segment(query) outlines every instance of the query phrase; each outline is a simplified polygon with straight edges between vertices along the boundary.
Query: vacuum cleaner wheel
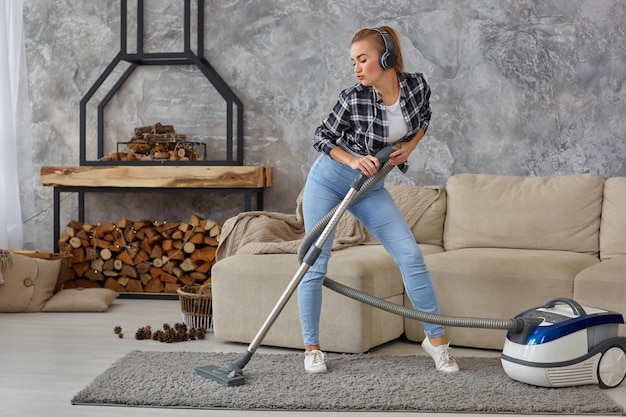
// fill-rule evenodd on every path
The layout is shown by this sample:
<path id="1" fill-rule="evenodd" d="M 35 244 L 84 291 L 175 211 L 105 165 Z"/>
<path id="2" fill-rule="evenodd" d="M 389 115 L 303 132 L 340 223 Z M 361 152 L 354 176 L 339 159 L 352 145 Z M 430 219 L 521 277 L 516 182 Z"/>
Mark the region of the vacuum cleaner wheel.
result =
<path id="1" fill-rule="evenodd" d="M 599 385 L 603 388 L 612 388 L 620 385 L 626 376 L 626 353 L 621 346 L 612 346 L 602 353 L 602 355 L 598 364 L 598 379 Z"/>

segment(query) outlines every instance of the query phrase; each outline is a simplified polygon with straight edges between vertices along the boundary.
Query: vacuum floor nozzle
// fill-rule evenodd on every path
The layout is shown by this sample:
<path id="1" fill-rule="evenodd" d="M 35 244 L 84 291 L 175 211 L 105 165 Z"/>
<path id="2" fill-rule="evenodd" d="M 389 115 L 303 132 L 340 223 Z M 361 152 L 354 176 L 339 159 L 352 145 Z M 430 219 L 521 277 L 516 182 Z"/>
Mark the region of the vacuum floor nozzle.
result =
<path id="1" fill-rule="evenodd" d="M 243 385 L 245 381 L 242 369 L 234 367 L 228 367 L 222 368 L 212 365 L 208 365 L 195 368 L 196 374 L 215 381 L 225 386 L 234 386 Z"/>

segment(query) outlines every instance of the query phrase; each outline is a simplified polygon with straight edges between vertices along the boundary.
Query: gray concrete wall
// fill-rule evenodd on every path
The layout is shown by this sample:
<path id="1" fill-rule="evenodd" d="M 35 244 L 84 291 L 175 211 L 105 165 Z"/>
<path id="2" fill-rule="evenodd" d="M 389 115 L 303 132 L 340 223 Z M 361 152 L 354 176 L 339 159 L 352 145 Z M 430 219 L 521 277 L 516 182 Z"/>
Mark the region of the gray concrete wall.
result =
<path id="1" fill-rule="evenodd" d="M 358 29 L 386 24 L 399 30 L 407 70 L 423 72 L 431 85 L 433 117 L 430 130 L 410 159 L 411 169 L 406 176 L 394 171 L 389 182 L 407 184 L 443 184 L 450 175 L 467 172 L 515 175 L 556 175 L 591 172 L 607 177 L 626 174 L 624 81 L 626 76 L 626 2 L 619 0 L 474 0 L 316 1 L 207 0 L 205 7 L 205 57 L 244 103 L 245 164 L 274 166 L 274 185 L 265 195 L 265 209 L 291 213 L 311 163 L 317 156 L 311 145 L 312 132 L 330 110 L 340 90 L 355 82 L 349 57 L 350 38 Z M 40 250 L 52 250 L 52 188 L 39 186 L 39 168 L 45 165 L 79 165 L 79 102 L 120 49 L 120 1 L 32 0 L 25 3 L 24 22 L 31 122 L 22 127 L 30 139 L 21 141 L 21 179 L 28 245 Z M 219 149 L 224 129 L 223 104 L 206 79 L 191 67 L 158 67 L 138 69 L 106 108 L 106 151 L 114 151 L 116 141 L 129 139 L 135 126 L 163 123 L 174 124 L 178 132 L 193 135 Z M 88 195 L 86 220 L 93 223 L 120 219 L 187 220 L 192 213 L 222 221 L 244 209 L 239 195 L 188 195 L 168 198 L 158 194 L 135 195 L 127 194 Z M 146 0 L 146 50 L 150 52 L 182 50 L 182 0 Z M 63 224 L 75 217 L 76 197 L 70 194 L 63 202 Z M 88 156 L 95 158 L 95 112 L 88 119 Z"/>

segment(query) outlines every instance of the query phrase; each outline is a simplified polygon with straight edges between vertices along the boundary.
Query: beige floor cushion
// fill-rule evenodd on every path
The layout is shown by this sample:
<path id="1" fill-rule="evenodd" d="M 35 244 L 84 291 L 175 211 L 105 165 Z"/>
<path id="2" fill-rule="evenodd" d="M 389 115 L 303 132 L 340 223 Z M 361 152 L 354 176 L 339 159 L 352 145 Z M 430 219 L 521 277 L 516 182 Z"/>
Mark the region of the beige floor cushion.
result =
<path id="1" fill-rule="evenodd" d="M 119 295 L 116 291 L 104 288 L 82 288 L 78 289 L 65 289 L 53 295 L 43 307 L 42 311 L 47 312 L 103 312 L 108 310 L 111 304 Z"/>

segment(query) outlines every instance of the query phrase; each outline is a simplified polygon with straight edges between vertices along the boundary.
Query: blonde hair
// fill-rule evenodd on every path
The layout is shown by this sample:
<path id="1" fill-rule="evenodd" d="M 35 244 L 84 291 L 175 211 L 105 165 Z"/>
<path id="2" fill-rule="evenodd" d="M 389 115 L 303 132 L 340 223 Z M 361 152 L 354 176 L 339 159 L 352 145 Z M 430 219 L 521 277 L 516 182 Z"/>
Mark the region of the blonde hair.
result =
<path id="1" fill-rule="evenodd" d="M 381 35 L 381 33 L 374 29 L 370 28 L 360 29 L 353 37 L 351 44 L 366 39 L 371 39 L 375 44 L 381 55 L 385 50 L 385 43 Z M 388 26 L 382 26 L 378 29 L 383 29 L 388 33 L 392 41 L 393 51 L 397 58 L 394 70 L 404 75 L 404 70 L 403 59 L 398 35 L 394 29 Z"/>

